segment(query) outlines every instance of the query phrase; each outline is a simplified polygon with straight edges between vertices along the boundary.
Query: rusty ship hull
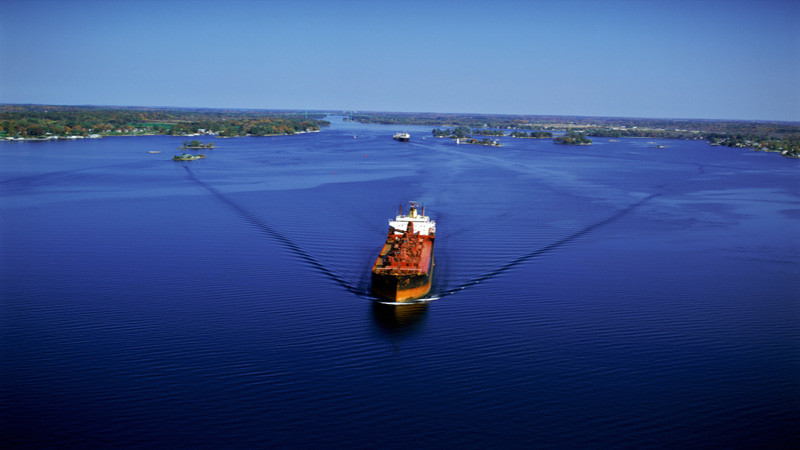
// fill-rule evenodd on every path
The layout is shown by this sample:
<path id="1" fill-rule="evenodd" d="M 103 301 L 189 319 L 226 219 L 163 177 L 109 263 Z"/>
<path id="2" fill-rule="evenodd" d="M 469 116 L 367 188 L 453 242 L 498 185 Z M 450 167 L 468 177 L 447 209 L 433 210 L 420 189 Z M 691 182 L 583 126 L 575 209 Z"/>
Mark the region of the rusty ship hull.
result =
<path id="1" fill-rule="evenodd" d="M 432 249 L 431 244 L 431 255 L 430 262 L 431 270 L 412 273 L 393 273 L 389 271 L 377 271 L 373 270 L 371 279 L 372 283 L 372 292 L 378 298 L 385 301 L 400 303 L 411 302 L 427 296 L 430 292 L 432 284 L 432 268 L 433 264 Z"/>
<path id="2" fill-rule="evenodd" d="M 426 216 L 417 214 L 416 205 L 413 205 L 408 215 L 399 214 L 395 220 L 391 221 L 387 238 L 373 266 L 371 276 L 373 294 L 381 301 L 395 303 L 410 303 L 425 297 L 430 293 L 433 280 L 435 224 Z"/>

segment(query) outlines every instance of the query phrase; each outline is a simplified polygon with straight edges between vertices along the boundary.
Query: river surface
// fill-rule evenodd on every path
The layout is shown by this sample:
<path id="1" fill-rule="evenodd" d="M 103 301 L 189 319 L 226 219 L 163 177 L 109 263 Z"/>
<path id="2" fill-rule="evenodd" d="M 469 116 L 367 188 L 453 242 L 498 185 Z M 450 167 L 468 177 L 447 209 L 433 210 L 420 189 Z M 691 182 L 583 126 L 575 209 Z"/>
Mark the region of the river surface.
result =
<path id="1" fill-rule="evenodd" d="M 203 161 L 171 162 L 185 138 L 162 136 L 0 143 L 0 424 L 4 441 L 16 447 L 283 448 L 575 448 L 797 448 L 800 422 L 800 160 L 693 141 L 595 138 L 592 147 L 558 146 L 548 140 L 501 138 L 502 149 L 431 138 L 430 128 L 352 124 L 333 117 L 333 125 L 317 133 L 281 137 L 211 138 L 216 146 Z M 396 307 L 374 304 L 369 295 L 369 271 L 399 204 L 420 201 L 438 225 L 433 293 L 424 304 Z M 397 130 L 412 133 L 408 144 L 390 139 Z"/>

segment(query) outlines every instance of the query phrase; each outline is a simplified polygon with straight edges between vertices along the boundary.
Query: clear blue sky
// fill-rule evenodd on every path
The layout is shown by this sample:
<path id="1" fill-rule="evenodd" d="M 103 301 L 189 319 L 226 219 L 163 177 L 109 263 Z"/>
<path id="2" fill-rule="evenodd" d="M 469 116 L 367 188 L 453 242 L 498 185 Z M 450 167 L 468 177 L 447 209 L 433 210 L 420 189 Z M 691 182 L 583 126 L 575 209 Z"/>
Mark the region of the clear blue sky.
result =
<path id="1" fill-rule="evenodd" d="M 322 0 L 242 1 L 84 1 L 4 0 L 0 5 L 0 103 L 75 104 L 255 108 L 376 110 L 384 111 L 502 113 L 605 116 L 775 120 L 800 121 L 800 0 L 711 1 L 698 0 L 612 1 L 553 0 L 549 1 L 379 1 Z"/>

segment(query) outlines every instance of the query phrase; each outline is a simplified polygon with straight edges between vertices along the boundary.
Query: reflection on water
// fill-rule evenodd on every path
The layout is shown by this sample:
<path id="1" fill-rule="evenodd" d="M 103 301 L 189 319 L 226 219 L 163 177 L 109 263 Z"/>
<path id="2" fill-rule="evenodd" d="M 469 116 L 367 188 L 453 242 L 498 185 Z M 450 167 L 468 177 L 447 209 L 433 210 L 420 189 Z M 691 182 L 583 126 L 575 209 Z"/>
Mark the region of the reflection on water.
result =
<path id="1" fill-rule="evenodd" d="M 428 304 L 423 302 L 400 305 L 386 304 L 378 302 L 372 302 L 372 313 L 375 324 L 386 333 L 393 334 L 410 331 L 420 327 L 426 315 Z"/>

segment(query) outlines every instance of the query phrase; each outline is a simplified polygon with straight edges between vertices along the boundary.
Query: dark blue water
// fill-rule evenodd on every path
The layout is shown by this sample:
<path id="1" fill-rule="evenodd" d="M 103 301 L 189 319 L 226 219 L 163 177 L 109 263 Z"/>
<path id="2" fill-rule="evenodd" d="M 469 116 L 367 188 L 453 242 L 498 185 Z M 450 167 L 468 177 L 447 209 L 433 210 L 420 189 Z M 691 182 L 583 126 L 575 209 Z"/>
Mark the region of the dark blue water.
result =
<path id="1" fill-rule="evenodd" d="M 336 447 L 355 448 L 466 447 L 791 448 L 800 445 L 800 160 L 689 141 L 658 141 L 662 150 L 642 139 L 598 140 L 591 147 L 563 147 L 546 140 L 501 138 L 504 148 L 459 145 L 430 137 L 430 128 L 410 127 L 411 143 L 391 141 L 396 128 L 335 122 L 320 133 L 286 137 L 217 139 L 206 160 L 171 162 L 182 137 L 138 137 L 52 142 L 0 143 L 0 286 L 1 418 L 3 441 L 18 447 Z M 390 307 L 371 303 L 367 274 L 399 203 L 420 201 L 438 223 L 434 299 L 421 305 Z"/>

